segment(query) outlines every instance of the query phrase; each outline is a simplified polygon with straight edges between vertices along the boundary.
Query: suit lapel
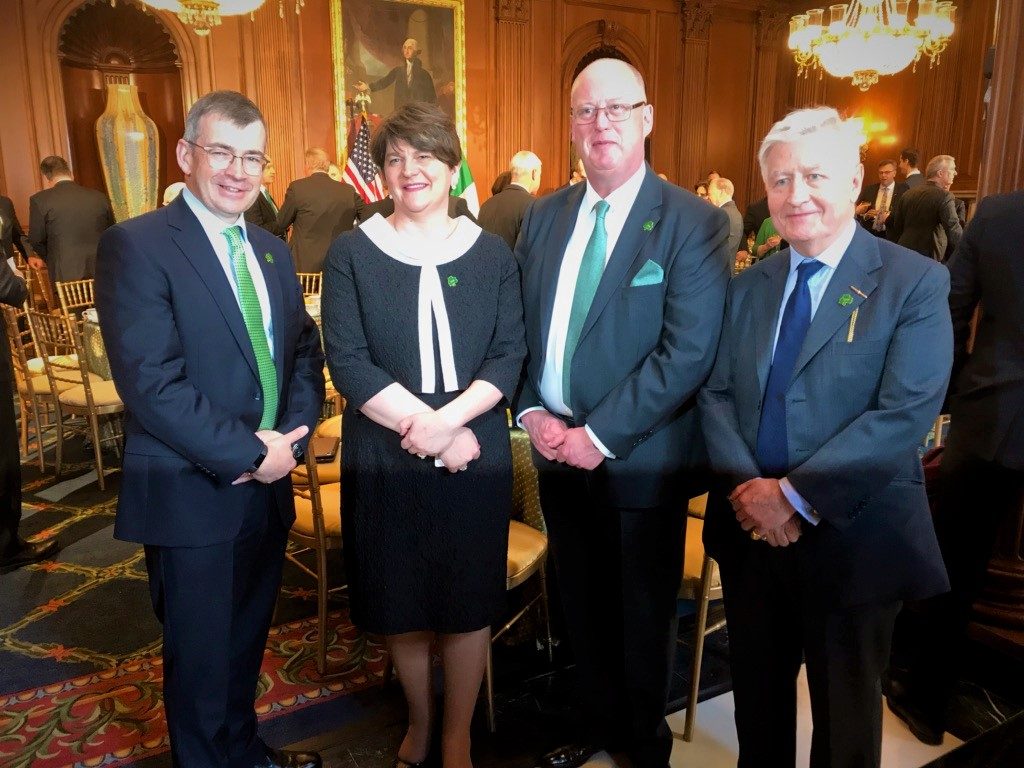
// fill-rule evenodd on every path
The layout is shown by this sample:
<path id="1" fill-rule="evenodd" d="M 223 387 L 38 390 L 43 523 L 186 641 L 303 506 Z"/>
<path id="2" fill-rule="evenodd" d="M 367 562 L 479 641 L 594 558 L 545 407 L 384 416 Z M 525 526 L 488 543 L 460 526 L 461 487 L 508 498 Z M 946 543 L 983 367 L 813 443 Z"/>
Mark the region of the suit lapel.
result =
<path id="1" fill-rule="evenodd" d="M 168 223 L 178 231 L 172 237 L 185 257 L 200 276 L 224 318 L 254 376 L 259 380 L 258 370 L 251 342 L 233 290 L 205 232 L 183 198 L 179 196 L 168 208 Z"/>
<path id="2" fill-rule="evenodd" d="M 766 263 L 763 276 L 768 283 L 767 290 L 762 292 L 762 303 L 757 315 L 760 321 L 755 320 L 755 346 L 757 373 L 760 391 L 764 393 L 772 360 L 775 336 L 782 307 L 782 299 L 789 273 L 790 251 L 786 249 L 771 257 L 771 261 Z"/>
<path id="3" fill-rule="evenodd" d="M 539 277 L 542 288 L 542 339 L 545 346 L 548 339 L 560 269 L 569 240 L 572 234 L 586 187 L 585 183 L 579 183 L 570 191 L 565 205 L 559 207 L 550 234 L 550 243 L 554 246 L 547 252 L 548 256 L 543 263 Z"/>
<path id="4" fill-rule="evenodd" d="M 636 199 L 627 217 L 614 249 L 607 263 L 580 335 L 580 342 L 586 336 L 611 298 L 620 287 L 625 276 L 641 248 L 657 225 L 662 199 L 661 192 L 653 172 L 648 168 Z M 654 225 L 649 229 L 644 227 L 645 221 L 652 221 Z"/>
<path id="5" fill-rule="evenodd" d="M 283 375 L 284 324 L 285 320 L 282 290 L 278 274 L 278 269 L 272 261 L 273 257 L 269 248 L 269 243 L 263 242 L 263 235 L 254 228 L 250 240 L 256 260 L 260 267 L 268 293 L 272 321 L 271 325 L 274 345 L 274 360 L 277 373 L 277 382 L 279 395 L 281 390 Z"/>

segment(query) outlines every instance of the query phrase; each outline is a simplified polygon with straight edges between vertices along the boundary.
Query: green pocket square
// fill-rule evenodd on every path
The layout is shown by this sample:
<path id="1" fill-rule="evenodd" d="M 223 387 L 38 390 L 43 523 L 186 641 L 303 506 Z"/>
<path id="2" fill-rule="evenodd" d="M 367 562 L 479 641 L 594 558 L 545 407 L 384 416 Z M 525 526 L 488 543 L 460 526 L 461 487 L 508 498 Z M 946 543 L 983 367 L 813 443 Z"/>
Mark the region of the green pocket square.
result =
<path id="1" fill-rule="evenodd" d="M 664 276 L 663 268 L 657 263 L 652 260 L 648 260 L 634 277 L 629 286 L 634 287 L 660 284 L 663 280 Z"/>

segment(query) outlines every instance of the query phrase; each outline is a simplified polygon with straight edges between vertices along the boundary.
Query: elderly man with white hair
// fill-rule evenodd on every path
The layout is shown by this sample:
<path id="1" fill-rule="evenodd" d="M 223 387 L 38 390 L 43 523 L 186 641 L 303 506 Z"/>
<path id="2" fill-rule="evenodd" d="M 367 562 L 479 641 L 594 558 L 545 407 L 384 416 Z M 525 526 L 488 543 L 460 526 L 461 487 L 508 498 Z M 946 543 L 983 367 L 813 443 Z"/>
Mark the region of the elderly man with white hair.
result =
<path id="1" fill-rule="evenodd" d="M 944 261 L 956 247 L 962 235 L 962 225 L 957 209 L 956 200 L 949 190 L 957 174 L 954 157 L 947 155 L 939 155 L 932 158 L 926 166 L 926 182 L 915 187 L 903 195 L 894 203 L 888 226 L 889 237 L 896 243 L 939 261 Z"/>
<path id="2" fill-rule="evenodd" d="M 526 211 L 532 203 L 540 186 L 542 167 L 540 158 L 533 152 L 522 149 L 511 158 L 509 170 L 510 176 L 509 183 L 498 193 L 489 198 L 481 207 L 479 217 L 480 226 L 487 231 L 500 236 L 506 241 L 510 248 L 514 248 L 522 223 Z"/>
<path id="3" fill-rule="evenodd" d="M 863 177 L 857 129 L 829 107 L 794 112 L 773 126 L 758 152 L 772 219 L 789 247 L 755 265 L 732 280 L 715 367 L 699 398 L 703 431 L 717 484 L 709 499 L 704 534 L 707 551 L 719 562 L 724 586 L 741 767 L 795 765 L 796 683 L 802 660 L 806 662 L 813 721 L 810 766 L 878 767 L 881 747 L 881 674 L 886 667 L 894 619 L 902 601 L 935 595 L 949 589 L 925 495 L 918 447 L 940 409 L 952 364 L 952 328 L 948 309 L 949 273 L 935 262 L 873 235 L 855 224 L 854 213 Z"/>

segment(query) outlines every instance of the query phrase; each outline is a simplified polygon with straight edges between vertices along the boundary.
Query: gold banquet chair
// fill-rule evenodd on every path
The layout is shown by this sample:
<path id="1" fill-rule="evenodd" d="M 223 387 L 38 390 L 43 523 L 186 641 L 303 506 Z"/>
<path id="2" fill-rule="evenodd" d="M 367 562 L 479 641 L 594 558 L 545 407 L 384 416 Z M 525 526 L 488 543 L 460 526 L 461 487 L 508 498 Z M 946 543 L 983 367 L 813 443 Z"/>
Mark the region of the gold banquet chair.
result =
<path id="1" fill-rule="evenodd" d="M 74 281 L 56 282 L 56 289 L 62 314 L 66 317 L 71 317 L 78 314 L 83 310 L 95 307 L 94 284 L 93 278 Z"/>
<path id="2" fill-rule="evenodd" d="M 56 475 L 61 473 L 65 429 L 91 436 L 100 490 L 105 490 L 102 454 L 102 443 L 112 442 L 119 456 L 121 439 L 120 418 L 125 408 L 117 392 L 113 381 L 107 381 L 88 371 L 79 324 L 47 313 L 41 313 L 29 310 L 29 320 L 45 369 L 51 390 L 56 396 L 57 445 L 56 450 Z M 82 421 L 76 424 L 73 417 L 81 417 Z"/>
<path id="3" fill-rule="evenodd" d="M 340 444 L 332 461 L 323 463 L 314 461 L 318 481 L 321 486 L 341 483 L 341 449 Z M 342 416 L 340 413 L 319 423 L 314 430 L 313 437 L 319 437 L 338 438 L 339 444 L 342 436 Z M 308 486 L 308 467 L 306 462 L 297 466 L 291 473 L 293 486 Z"/>
<path id="4" fill-rule="evenodd" d="M 692 741 L 700 683 L 700 676 L 705 639 L 711 633 L 725 627 L 727 621 L 723 618 L 708 626 L 709 604 L 722 599 L 723 594 L 718 564 L 705 552 L 702 539 L 707 494 L 688 500 L 687 520 L 682 583 L 679 594 L 680 599 L 694 601 L 697 607 L 697 613 L 694 634 L 694 647 L 690 672 L 691 685 L 690 696 L 685 718 L 683 740 Z"/>
<path id="5" fill-rule="evenodd" d="M 56 428 L 56 405 L 42 359 L 36 355 L 36 346 L 29 326 L 27 310 L 1 305 L 11 356 L 12 367 L 19 401 L 20 419 L 20 439 L 22 456 L 27 456 L 29 445 L 29 426 L 33 430 L 37 444 L 40 472 L 45 471 L 45 464 L 43 430 Z M 44 414 L 47 418 L 45 425 L 43 421 Z"/>
<path id="6" fill-rule="evenodd" d="M 298 272 L 296 275 L 299 281 L 304 297 L 308 296 L 321 295 L 322 276 L 321 272 L 310 273 L 306 272 Z"/>

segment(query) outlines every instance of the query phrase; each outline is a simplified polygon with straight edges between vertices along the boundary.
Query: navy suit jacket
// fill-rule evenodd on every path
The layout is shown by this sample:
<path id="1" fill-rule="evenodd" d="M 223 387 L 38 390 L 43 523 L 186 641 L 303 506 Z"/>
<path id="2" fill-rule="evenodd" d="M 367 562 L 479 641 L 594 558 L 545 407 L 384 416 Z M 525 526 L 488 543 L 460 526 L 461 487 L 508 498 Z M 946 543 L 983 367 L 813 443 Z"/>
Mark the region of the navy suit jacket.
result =
<path id="1" fill-rule="evenodd" d="M 611 506 L 641 508 L 680 500 L 681 496 L 699 491 L 705 481 L 703 444 L 698 431 L 695 396 L 709 373 L 720 331 L 724 298 L 734 254 L 728 252 L 729 221 L 725 213 L 684 190 L 662 180 L 648 167 L 641 188 L 605 269 L 582 331 L 572 365 L 571 409 L 577 426 L 589 425 L 601 442 L 618 458 L 604 461 L 591 475 L 596 495 L 603 495 Z M 538 395 L 560 267 L 587 187 L 584 183 L 563 188 L 534 202 L 524 219 L 515 251 L 521 265 L 529 358 L 516 412 L 543 404 Z M 650 261 L 664 273 L 660 283 L 634 286 L 630 283 Z M 552 466 L 534 450 L 534 459 L 541 471 Z"/>
<path id="2" fill-rule="evenodd" d="M 258 504 L 275 504 L 286 527 L 294 521 L 291 480 L 286 476 L 269 487 L 255 481 L 231 485 L 257 458 L 263 446 L 256 434 L 263 412 L 262 392 L 252 345 L 231 286 L 202 227 L 182 196 L 167 206 L 109 228 L 100 241 L 96 283 L 97 309 L 114 380 L 126 408 L 123 474 L 114 534 L 124 540 L 163 546 L 203 546 L 230 541 L 239 533 L 246 511 Z M 266 282 L 271 306 L 274 354 L 279 388 L 278 432 L 287 432 L 302 424 L 314 428 L 324 397 L 323 357 L 317 328 L 307 313 L 287 246 L 257 226 L 246 230 Z"/>
<path id="3" fill-rule="evenodd" d="M 794 546 L 807 589 L 824 605 L 851 605 L 927 597 L 949 589 L 929 512 L 918 448 L 940 410 L 952 364 L 952 329 L 947 304 L 949 273 L 943 266 L 858 228 L 822 298 L 803 343 L 787 393 L 787 424 L 790 463 L 789 482 L 822 518 L 817 526 L 803 523 L 803 536 Z M 700 413 L 711 464 L 721 481 L 709 500 L 704 536 L 707 551 L 724 565 L 730 558 L 742 558 L 755 544 L 738 524 L 725 495 L 742 482 L 762 475 L 754 457 L 761 405 L 771 363 L 776 325 L 789 269 L 788 248 L 740 273 L 730 285 L 721 341 L 712 375 L 700 396 Z"/>

